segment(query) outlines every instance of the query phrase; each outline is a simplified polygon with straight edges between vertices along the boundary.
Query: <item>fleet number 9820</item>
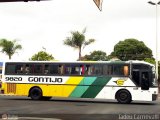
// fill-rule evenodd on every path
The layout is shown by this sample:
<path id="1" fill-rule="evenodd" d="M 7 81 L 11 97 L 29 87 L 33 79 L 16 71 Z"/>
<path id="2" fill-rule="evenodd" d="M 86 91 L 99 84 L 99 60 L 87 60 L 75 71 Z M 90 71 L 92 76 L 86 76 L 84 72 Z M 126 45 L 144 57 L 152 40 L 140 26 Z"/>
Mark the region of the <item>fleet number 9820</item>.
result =
<path id="1" fill-rule="evenodd" d="M 5 81 L 22 81 L 22 77 L 5 77 Z"/>

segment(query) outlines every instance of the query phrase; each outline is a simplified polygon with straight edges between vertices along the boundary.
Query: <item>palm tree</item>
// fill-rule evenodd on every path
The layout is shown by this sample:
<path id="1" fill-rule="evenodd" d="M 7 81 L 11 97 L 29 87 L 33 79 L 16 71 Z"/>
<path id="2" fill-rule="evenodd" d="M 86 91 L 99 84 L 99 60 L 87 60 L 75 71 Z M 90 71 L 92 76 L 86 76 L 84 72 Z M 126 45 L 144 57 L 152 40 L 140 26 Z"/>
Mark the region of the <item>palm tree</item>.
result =
<path id="1" fill-rule="evenodd" d="M 67 37 L 64 41 L 64 45 L 67 45 L 74 48 L 79 50 L 79 59 L 77 60 L 81 60 L 81 56 L 82 48 L 84 48 L 88 45 L 94 42 L 96 40 L 94 39 L 90 39 L 87 41 L 86 42 L 85 37 L 86 27 L 82 32 L 82 33 L 78 31 L 72 31 L 71 33 L 71 37 Z"/>
<path id="2" fill-rule="evenodd" d="M 22 48 L 22 46 L 18 44 L 16 44 L 16 40 L 12 41 L 7 40 L 5 39 L 1 39 L 0 42 L 0 46 L 2 49 L 2 51 L 1 52 L 6 54 L 10 57 L 8 58 L 11 59 L 12 55 L 16 53 L 17 50 L 21 50 Z"/>

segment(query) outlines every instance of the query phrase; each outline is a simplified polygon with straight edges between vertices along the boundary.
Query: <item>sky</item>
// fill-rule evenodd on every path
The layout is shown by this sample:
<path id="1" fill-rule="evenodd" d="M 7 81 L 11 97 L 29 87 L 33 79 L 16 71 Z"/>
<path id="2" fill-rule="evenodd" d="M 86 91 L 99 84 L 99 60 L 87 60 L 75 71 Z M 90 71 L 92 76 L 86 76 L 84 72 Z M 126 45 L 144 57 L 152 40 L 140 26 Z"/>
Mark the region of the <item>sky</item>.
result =
<path id="1" fill-rule="evenodd" d="M 22 2 L 0 3 L 0 39 L 4 38 L 8 40 L 17 40 L 17 43 L 21 44 L 23 48 L 11 57 L 13 61 L 27 61 L 33 55 L 42 50 L 46 50 L 46 52 L 53 55 L 56 60 L 65 61 L 73 61 L 77 60 L 78 56 L 78 51 L 70 47 L 64 45 L 63 42 L 67 37 L 71 36 L 70 31 L 83 31 L 84 28 L 87 28 L 86 34 L 86 40 L 93 38 L 97 41 L 83 49 L 82 54 L 83 55 L 89 54 L 95 50 L 100 50 L 106 52 L 108 56 L 113 50 L 115 44 L 126 39 L 130 38 L 134 38 L 144 42 L 146 46 L 152 50 L 154 57 L 156 53 L 156 7 L 147 3 L 149 0 L 103 0 L 102 11 L 99 10 L 94 3 L 93 0 L 50 0 L 52 1 L 30 2 Z M 159 34 L 160 28 L 160 4 L 158 7 L 158 23 L 157 25 Z M 3 61 L 9 60 L 7 55 L 0 53 L 0 59 Z M 158 36 L 158 42 L 160 39 L 160 33 Z M 158 52 L 160 53 L 159 45 L 158 47 Z M 157 0 L 153 0 L 153 2 L 157 2 Z"/>

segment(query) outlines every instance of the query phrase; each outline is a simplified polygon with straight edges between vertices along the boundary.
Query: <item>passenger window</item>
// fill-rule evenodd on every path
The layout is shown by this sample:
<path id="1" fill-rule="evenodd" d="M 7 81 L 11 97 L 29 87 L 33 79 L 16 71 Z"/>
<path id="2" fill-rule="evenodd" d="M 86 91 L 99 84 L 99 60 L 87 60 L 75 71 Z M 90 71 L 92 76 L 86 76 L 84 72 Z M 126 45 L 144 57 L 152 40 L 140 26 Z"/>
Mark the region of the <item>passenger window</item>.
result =
<path id="1" fill-rule="evenodd" d="M 71 70 L 72 68 L 71 73 L 73 75 L 80 75 L 80 67 L 78 66 L 72 66 Z"/>
<path id="2" fill-rule="evenodd" d="M 46 64 L 44 67 L 44 74 L 51 74 L 56 75 L 60 74 L 59 69 L 59 65 L 58 64 L 56 65 L 50 64 Z"/>
<path id="3" fill-rule="evenodd" d="M 42 74 L 43 73 L 42 69 L 43 71 L 43 66 L 41 65 L 35 65 L 34 68 L 34 73 L 37 74 Z"/>
<path id="4" fill-rule="evenodd" d="M 86 65 L 85 74 L 88 75 L 92 75 L 94 70 L 94 67 L 91 65 Z"/>
<path id="5" fill-rule="evenodd" d="M 64 73 L 64 65 L 59 65 L 58 68 L 58 74 L 63 75 Z"/>
<path id="6" fill-rule="evenodd" d="M 44 74 L 49 74 L 50 69 L 49 66 L 50 65 L 45 65 L 44 68 Z"/>
<path id="7" fill-rule="evenodd" d="M 34 67 L 33 66 L 32 64 L 26 64 L 25 67 L 25 74 L 32 74 L 33 72 Z"/>
<path id="8" fill-rule="evenodd" d="M 50 74 L 58 74 L 59 65 L 50 65 Z"/>
<path id="9" fill-rule="evenodd" d="M 88 75 L 102 75 L 103 73 L 103 71 L 102 73 L 103 69 L 101 65 L 86 65 L 85 70 L 85 74 Z"/>
<path id="10" fill-rule="evenodd" d="M 115 65 L 114 68 L 114 75 L 128 76 L 129 74 L 129 67 L 126 65 Z"/>
<path id="11" fill-rule="evenodd" d="M 96 75 L 102 75 L 102 66 L 98 65 L 95 65 L 94 68 L 93 74 Z"/>
<path id="12" fill-rule="evenodd" d="M 24 72 L 24 68 L 23 64 L 19 65 L 16 65 L 16 66 L 15 70 L 17 74 L 22 74 Z"/>
<path id="13" fill-rule="evenodd" d="M 115 65 L 114 68 L 113 75 L 124 75 L 123 66 L 119 65 Z"/>
<path id="14" fill-rule="evenodd" d="M 6 64 L 5 74 L 15 74 L 16 72 L 16 68 L 15 64 Z"/>
<path id="15" fill-rule="evenodd" d="M 66 65 L 65 68 L 65 74 L 68 75 L 80 75 L 84 74 L 84 66 L 78 64 L 76 65 Z"/>
<path id="16" fill-rule="evenodd" d="M 113 73 L 113 66 L 111 65 L 104 65 L 103 70 L 103 74 L 106 75 L 112 75 Z"/>
<path id="17" fill-rule="evenodd" d="M 67 65 L 65 67 L 65 75 L 70 75 L 71 73 L 71 66 Z"/>
<path id="18" fill-rule="evenodd" d="M 103 74 L 106 75 L 112 75 L 117 76 L 115 75 L 120 76 L 128 76 L 129 74 L 129 66 L 127 65 L 104 65 L 103 70 Z"/>

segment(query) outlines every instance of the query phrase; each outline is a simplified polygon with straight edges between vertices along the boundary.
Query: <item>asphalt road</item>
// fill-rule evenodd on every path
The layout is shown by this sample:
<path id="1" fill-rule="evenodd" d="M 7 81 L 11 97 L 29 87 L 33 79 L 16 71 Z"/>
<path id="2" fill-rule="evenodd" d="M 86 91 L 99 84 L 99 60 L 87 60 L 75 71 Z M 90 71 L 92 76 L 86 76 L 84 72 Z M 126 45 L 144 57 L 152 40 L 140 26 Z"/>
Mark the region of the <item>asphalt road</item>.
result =
<path id="1" fill-rule="evenodd" d="M 104 100 L 82 99 L 72 99 L 56 98 L 52 99 L 49 101 L 34 101 L 27 97 L 11 96 L 0 96 L 0 114 L 2 118 L 6 116 L 9 118 L 14 119 L 19 119 L 26 120 L 30 119 L 34 120 L 53 119 L 75 119 L 106 119 L 118 119 L 116 120 L 125 119 L 133 119 L 138 120 L 138 119 L 143 117 L 143 120 L 149 120 L 146 118 L 153 118 L 153 120 L 157 120 L 160 119 L 160 97 L 157 101 L 151 102 L 133 102 L 130 104 L 118 104 L 117 101 L 108 100 Z"/>

